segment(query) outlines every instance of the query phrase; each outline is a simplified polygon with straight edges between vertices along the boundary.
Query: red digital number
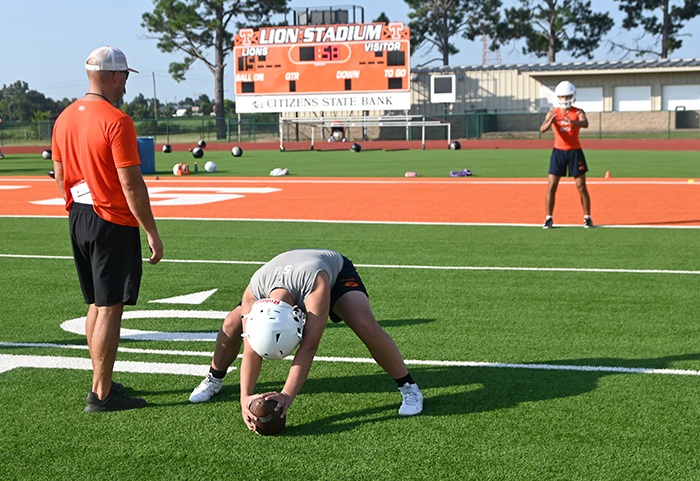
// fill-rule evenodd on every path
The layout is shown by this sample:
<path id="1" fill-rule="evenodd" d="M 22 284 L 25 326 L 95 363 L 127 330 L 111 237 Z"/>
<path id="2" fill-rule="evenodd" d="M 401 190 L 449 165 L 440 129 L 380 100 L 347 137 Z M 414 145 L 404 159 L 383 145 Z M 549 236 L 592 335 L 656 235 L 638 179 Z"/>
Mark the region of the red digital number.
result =
<path id="1" fill-rule="evenodd" d="M 330 45 L 322 49 L 322 53 L 321 58 L 326 61 L 339 60 L 340 56 L 340 50 L 339 46 Z"/>

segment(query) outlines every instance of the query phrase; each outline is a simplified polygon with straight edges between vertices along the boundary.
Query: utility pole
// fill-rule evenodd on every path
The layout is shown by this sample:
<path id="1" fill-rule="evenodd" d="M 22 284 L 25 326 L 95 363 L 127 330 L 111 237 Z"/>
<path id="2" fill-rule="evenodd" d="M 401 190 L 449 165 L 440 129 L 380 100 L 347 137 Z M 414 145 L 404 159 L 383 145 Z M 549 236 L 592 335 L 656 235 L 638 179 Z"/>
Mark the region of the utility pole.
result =
<path id="1" fill-rule="evenodd" d="M 157 104 L 156 87 L 155 74 L 156 73 L 152 72 L 153 83 L 154 97 L 154 117 L 157 122 L 158 116 Z"/>

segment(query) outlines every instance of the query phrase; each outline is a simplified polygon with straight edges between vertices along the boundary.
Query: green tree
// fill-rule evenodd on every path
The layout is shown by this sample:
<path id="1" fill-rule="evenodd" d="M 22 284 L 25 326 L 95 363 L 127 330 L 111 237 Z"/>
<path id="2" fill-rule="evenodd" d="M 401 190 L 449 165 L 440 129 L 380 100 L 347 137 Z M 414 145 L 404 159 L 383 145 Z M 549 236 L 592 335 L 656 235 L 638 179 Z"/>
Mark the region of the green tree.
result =
<path id="1" fill-rule="evenodd" d="M 451 40 L 458 34 L 467 39 L 474 40 L 478 35 L 492 35 L 499 18 L 498 9 L 501 5 L 501 0 L 405 0 L 411 10 L 408 15 L 410 20 L 412 50 L 415 51 L 425 45 L 429 45 L 431 49 L 436 48 L 440 54 L 440 58 L 433 59 L 426 63 L 441 59 L 444 65 L 449 65 L 449 56 L 460 52 Z"/>
<path id="2" fill-rule="evenodd" d="M 236 115 L 235 108 L 235 102 L 231 100 L 227 99 L 225 99 L 224 104 L 225 112 L 225 116 L 230 117 L 232 117 Z"/>
<path id="3" fill-rule="evenodd" d="M 34 111 L 33 113 L 32 120 L 35 121 L 46 121 L 50 120 L 51 116 L 51 112 L 47 111 Z"/>
<path id="4" fill-rule="evenodd" d="M 636 40 L 636 46 L 632 48 L 610 41 L 613 46 L 629 52 L 635 52 L 637 56 L 644 56 L 648 54 L 652 54 L 664 59 L 682 46 L 681 31 L 685 23 L 700 14 L 700 0 L 680 0 L 674 6 L 670 0 L 616 0 L 620 2 L 619 9 L 626 14 L 622 25 L 624 29 L 630 30 L 640 27 L 645 31 L 642 37 L 649 34 L 655 38 L 657 45 L 655 49 L 640 48 L 638 44 L 640 39 Z"/>
<path id="5" fill-rule="evenodd" d="M 146 99 L 142 93 L 140 93 L 130 102 L 124 102 L 121 107 L 122 110 L 134 119 L 146 119 L 153 118 L 154 116 L 152 105 L 152 99 Z"/>
<path id="6" fill-rule="evenodd" d="M 200 111 L 204 116 L 208 116 L 213 112 L 213 108 L 211 103 L 209 102 L 201 102 L 199 106 L 200 107 Z"/>
<path id="7" fill-rule="evenodd" d="M 589 59 L 593 58 L 593 51 L 599 47 L 602 38 L 612 27 L 614 23 L 608 13 L 596 13 L 591 10 L 591 1 L 575 0 L 520 0 L 521 6 L 505 9 L 505 20 L 499 23 L 497 30 L 497 38 L 500 44 L 519 39 L 525 39 L 524 54 L 533 54 L 538 57 L 546 57 L 549 62 L 555 62 L 557 53 L 561 51 L 570 52 L 573 57 L 585 56 Z"/>
<path id="8" fill-rule="evenodd" d="M 379 16 L 372 22 L 375 23 L 383 23 L 388 24 L 390 21 L 385 12 L 381 12 Z"/>
<path id="9" fill-rule="evenodd" d="M 287 9 L 287 0 L 153 0 L 154 8 L 153 13 L 144 13 L 142 17 L 142 26 L 158 41 L 157 45 L 160 50 L 167 53 L 181 52 L 185 55 L 184 60 L 171 62 L 169 70 L 175 80 L 182 81 L 191 65 L 198 60 L 202 61 L 215 77 L 214 95 L 217 115 L 217 138 L 226 138 L 226 124 L 224 118 L 224 79 L 225 57 L 233 48 L 233 34 L 227 30 L 232 20 L 239 16 L 244 17 L 246 21 L 255 23 L 268 22 L 272 13 L 284 13 Z M 214 60 L 210 55 L 213 49 Z"/>
<path id="10" fill-rule="evenodd" d="M 48 112 L 50 117 L 56 118 L 65 106 L 48 98 L 43 94 L 35 90 L 30 89 L 27 83 L 23 81 L 17 81 L 10 85 L 4 85 L 0 90 L 0 116 L 6 120 L 25 121 L 35 120 L 34 116 L 36 112 Z"/>

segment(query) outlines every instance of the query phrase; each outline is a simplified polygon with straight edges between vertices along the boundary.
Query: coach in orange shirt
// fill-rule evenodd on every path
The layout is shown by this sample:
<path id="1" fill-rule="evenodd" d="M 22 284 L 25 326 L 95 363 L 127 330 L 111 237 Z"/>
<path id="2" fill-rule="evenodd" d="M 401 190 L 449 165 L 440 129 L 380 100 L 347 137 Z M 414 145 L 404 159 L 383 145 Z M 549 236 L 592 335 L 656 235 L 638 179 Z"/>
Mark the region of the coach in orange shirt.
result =
<path id="1" fill-rule="evenodd" d="M 69 214 L 70 234 L 78 276 L 85 301 L 89 306 L 86 322 L 86 335 L 93 368 L 93 380 L 85 412 L 114 411 L 138 408 L 147 405 L 144 399 L 127 397 L 123 394 L 124 386 L 111 380 L 120 338 L 120 329 L 124 305 L 136 305 L 142 273 L 142 258 L 139 225 L 145 230 L 152 255 L 149 262 L 156 265 L 163 256 L 163 247 L 151 209 L 148 193 L 141 172 L 135 127 L 131 118 L 113 105 L 123 96 L 129 73 L 137 71 L 128 68 L 125 54 L 117 48 L 106 46 L 94 50 L 87 59 L 85 66 L 90 84 L 88 93 L 65 109 L 57 119 L 53 131 L 52 148 L 55 176 Z"/>
<path id="2" fill-rule="evenodd" d="M 543 134 L 551 128 L 553 129 L 555 140 L 550 162 L 548 189 L 546 197 L 546 220 L 542 228 L 548 229 L 553 227 L 553 213 L 557 188 L 561 177 L 568 175 L 574 177 L 581 199 L 584 215 L 584 228 L 594 227 L 590 214 L 590 198 L 586 185 L 586 173 L 588 169 L 585 158 L 579 140 L 579 129 L 588 127 L 589 123 L 584 111 L 573 106 L 576 92 L 575 86 L 571 82 L 563 81 L 556 86 L 555 93 L 561 106 L 552 110 L 548 113 L 540 129 Z"/>

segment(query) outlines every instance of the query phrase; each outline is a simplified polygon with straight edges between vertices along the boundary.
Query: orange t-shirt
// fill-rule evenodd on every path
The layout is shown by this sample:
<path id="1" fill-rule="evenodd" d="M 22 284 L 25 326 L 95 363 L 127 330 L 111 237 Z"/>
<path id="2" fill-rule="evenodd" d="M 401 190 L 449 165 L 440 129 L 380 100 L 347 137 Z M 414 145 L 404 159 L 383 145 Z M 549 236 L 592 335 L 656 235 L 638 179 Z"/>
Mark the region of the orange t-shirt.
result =
<path id="1" fill-rule="evenodd" d="M 54 126 L 52 142 L 52 159 L 62 163 L 64 174 L 64 189 L 66 196 L 66 210 L 70 211 L 73 203 L 70 188 L 83 180 L 86 181 L 91 193 L 94 211 L 103 219 L 116 224 L 130 226 L 139 226 L 138 222 L 130 210 L 119 180 L 117 169 L 140 164 L 137 138 L 134 123 L 129 116 L 106 101 L 100 100 L 89 101 L 78 100 L 66 108 L 59 116 Z"/>
<path id="2" fill-rule="evenodd" d="M 569 120 L 578 120 L 578 114 L 579 108 L 572 107 L 566 112 L 561 108 L 554 109 L 555 119 L 552 124 L 555 139 L 554 144 L 554 149 L 565 150 L 576 150 L 581 148 L 579 140 L 579 135 L 580 127 L 571 124 Z"/>

